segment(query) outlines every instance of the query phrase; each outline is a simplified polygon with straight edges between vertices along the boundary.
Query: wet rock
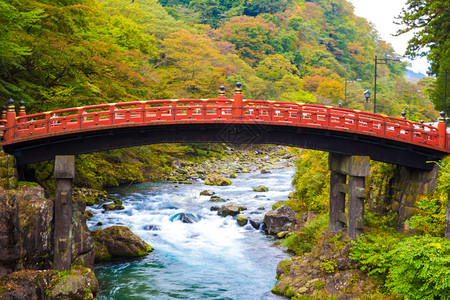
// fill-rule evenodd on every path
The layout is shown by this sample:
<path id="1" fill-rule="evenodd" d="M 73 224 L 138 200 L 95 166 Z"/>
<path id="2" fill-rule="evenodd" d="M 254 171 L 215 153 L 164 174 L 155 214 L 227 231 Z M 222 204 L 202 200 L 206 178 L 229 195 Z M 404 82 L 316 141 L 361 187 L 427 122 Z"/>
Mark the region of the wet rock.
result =
<path id="1" fill-rule="evenodd" d="M 224 186 L 231 185 L 231 180 L 224 177 L 220 175 L 216 174 L 208 174 L 205 179 L 205 184 L 208 185 L 213 185 Z"/>
<path id="2" fill-rule="evenodd" d="M 103 212 L 109 211 L 122 210 L 124 209 L 124 206 L 120 204 L 110 203 L 106 204 L 103 204 L 102 207 L 104 210 Z"/>
<path id="3" fill-rule="evenodd" d="M 236 220 L 237 222 L 240 226 L 244 226 L 249 222 L 249 218 L 245 215 L 239 215 Z"/>
<path id="4" fill-rule="evenodd" d="M 199 221 L 200 219 L 197 215 L 190 213 L 178 213 L 176 214 L 170 218 L 170 221 L 180 221 L 184 223 L 195 223 Z"/>
<path id="5" fill-rule="evenodd" d="M 204 191 L 200 192 L 200 195 L 205 196 L 212 196 L 216 193 L 215 192 L 208 190 L 202 190 Z"/>
<path id="6" fill-rule="evenodd" d="M 258 192 L 267 192 L 268 190 L 268 188 L 263 185 L 259 185 L 258 187 L 254 188 L 253 187 L 253 191 Z"/>
<path id="7" fill-rule="evenodd" d="M 220 209 L 220 207 L 218 206 L 211 206 L 210 209 L 210 211 L 219 211 Z"/>
<path id="8" fill-rule="evenodd" d="M 225 204 L 219 209 L 218 214 L 218 215 L 225 216 L 235 216 L 239 214 L 242 210 L 244 210 L 248 209 L 244 206 L 239 205 L 232 202 Z"/>
<path id="9" fill-rule="evenodd" d="M 157 225 L 146 225 L 142 228 L 145 230 L 152 231 L 159 231 L 161 230 L 161 226 Z"/>
<path id="10" fill-rule="evenodd" d="M 227 201 L 217 196 L 211 196 L 210 200 L 208 201 L 215 202 L 225 202 Z"/>
<path id="11" fill-rule="evenodd" d="M 267 174 L 272 172 L 266 169 L 261 169 L 260 173 L 263 174 Z"/>
<path id="12" fill-rule="evenodd" d="M 262 206 L 257 209 L 259 210 L 265 210 L 265 207 Z"/>
<path id="13" fill-rule="evenodd" d="M 252 227 L 259 230 L 260 229 L 262 224 L 262 220 L 260 220 L 250 219 L 249 221 Z"/>
<path id="14" fill-rule="evenodd" d="M 95 261 L 101 261 L 108 260 L 114 257 L 136 257 L 146 255 L 154 249 L 132 232 L 129 228 L 121 226 L 113 226 L 105 229 L 97 229 L 92 232 L 92 235 L 95 241 Z"/>
<path id="15" fill-rule="evenodd" d="M 294 199 L 295 197 L 295 195 L 293 191 L 289 193 L 288 198 L 289 199 Z"/>
<path id="16" fill-rule="evenodd" d="M 289 230 L 295 218 L 295 213 L 291 207 L 287 206 L 283 206 L 271 211 L 266 214 L 263 221 L 267 228 L 266 230 L 268 234 L 276 235 L 280 232 Z"/>
<path id="17" fill-rule="evenodd" d="M 94 217 L 93 211 L 92 213 L 90 210 L 86 210 L 85 213 L 86 218 L 90 218 Z"/>
<path id="18" fill-rule="evenodd" d="M 96 226 L 101 226 L 104 224 L 100 221 L 98 222 L 97 222 Z"/>

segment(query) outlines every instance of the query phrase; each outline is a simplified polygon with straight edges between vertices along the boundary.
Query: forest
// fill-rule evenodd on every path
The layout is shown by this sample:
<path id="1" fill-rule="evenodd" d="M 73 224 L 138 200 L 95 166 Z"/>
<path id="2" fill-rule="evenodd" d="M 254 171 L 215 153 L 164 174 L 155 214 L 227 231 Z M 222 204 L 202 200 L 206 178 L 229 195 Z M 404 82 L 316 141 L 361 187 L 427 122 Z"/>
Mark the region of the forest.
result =
<path id="1" fill-rule="evenodd" d="M 216 98 L 219 85 L 225 85 L 229 98 L 237 81 L 243 82 L 245 98 L 337 105 L 340 99 L 345 107 L 371 111 L 373 103 L 364 103 L 363 90 L 373 90 L 374 57 L 398 57 L 390 45 L 380 39 L 375 29 L 364 19 L 354 15 L 352 6 L 344 0 L 282 1 L 259 1 L 255 4 L 247 0 L 226 1 L 218 0 L 173 1 L 139 0 L 132 1 L 116 0 L 99 1 L 93 0 L 33 1 L 1 0 L 0 23 L 2 34 L 0 38 L 0 99 L 4 105 L 8 99 L 25 101 L 28 113 L 101 103 L 174 98 Z M 399 116 L 407 104 L 410 119 L 431 121 L 438 117 L 430 100 L 430 87 L 435 79 L 427 77 L 415 84 L 402 78 L 407 63 L 393 62 L 378 66 L 378 111 L 393 116 Z"/>
<path id="2" fill-rule="evenodd" d="M 353 6 L 345 0 L 92 0 L 0 0 L 0 105 L 6 105 L 8 99 L 24 101 L 28 113 L 102 103 L 160 99 L 217 98 L 219 85 L 224 85 L 230 99 L 236 82 L 243 82 L 244 98 L 324 104 L 373 111 L 372 99 L 366 102 L 362 91 L 373 91 L 375 58 L 401 58 L 366 19 L 355 16 Z M 417 214 L 409 224 L 419 234 L 413 238 L 402 236 L 392 230 L 393 216 L 367 213 L 375 228 L 360 239 L 352 254 L 363 270 L 380 280 L 380 293 L 397 295 L 409 299 L 446 299 L 450 296 L 448 242 L 443 239 L 446 206 L 448 201 L 450 165 L 448 159 L 442 162 L 438 188 L 434 195 L 428 195 L 418 202 Z M 446 83 L 445 78 L 450 62 L 448 33 L 450 29 L 450 4 L 448 0 L 428 1 L 408 0 L 404 10 L 399 13 L 399 23 L 408 26 L 397 33 L 416 31 L 405 55 L 411 57 L 427 55 L 431 63 L 430 70 L 435 77 L 425 77 L 414 84 L 403 77 L 408 63 L 392 61 L 378 65 L 377 90 L 377 112 L 398 117 L 407 109 L 407 117 L 415 121 L 435 122 L 440 110 L 447 110 L 442 97 Z M 135 182 L 157 180 L 169 173 L 173 157 L 188 157 L 193 160 L 203 156 L 223 155 L 218 145 L 155 145 L 83 155 L 77 160 L 76 186 L 100 189 Z M 306 151 L 298 153 L 297 175 L 294 179 L 296 199 L 289 204 L 299 213 L 314 210 L 326 216 L 328 171 L 325 153 Z M 295 254 L 302 254 L 314 244 L 323 228 L 319 226 L 307 232 L 307 239 L 298 242 L 295 235 L 286 241 L 286 246 Z M 52 187 L 52 166 L 48 162 L 32 165 L 37 181 L 47 187 Z M 376 165 L 379 176 L 393 171 L 388 165 Z"/>
<path id="3" fill-rule="evenodd" d="M 237 81 L 242 82 L 245 99 L 274 100 L 323 104 L 372 111 L 374 103 L 363 96 L 365 89 L 373 92 L 375 56 L 392 59 L 398 57 L 390 45 L 381 39 L 375 29 L 366 19 L 355 16 L 352 6 L 345 0 L 265 0 L 254 3 L 248 0 L 163 0 L 105 0 L 0 0 L 0 104 L 5 106 L 8 100 L 24 101 L 28 113 L 103 103 L 158 99 L 217 98 L 219 85 L 226 86 L 227 97 L 231 97 Z M 417 83 L 410 82 L 402 76 L 407 63 L 390 61 L 378 65 L 377 80 L 377 113 L 400 117 L 403 110 L 412 121 L 434 122 L 438 115 L 434 107 L 442 97 L 433 98 L 437 90 L 432 87 L 437 81 L 432 77 L 425 77 Z M 136 160 L 141 167 L 149 162 L 141 153 L 155 157 L 151 162 L 166 170 L 170 161 L 162 157 L 159 146 L 150 146 L 145 149 L 116 150 L 103 154 L 85 155 L 77 169 L 83 170 L 79 175 L 80 184 L 98 188 L 161 177 L 161 172 L 150 172 L 156 168 L 136 167 Z M 49 166 L 38 166 L 39 181 L 49 179 Z M 121 161 L 124 169 L 119 172 L 108 167 Z M 172 152 L 186 152 L 185 146 L 175 146 Z M 199 146 L 191 146 L 187 149 L 195 151 Z M 109 172 L 97 172 L 105 168 Z"/>

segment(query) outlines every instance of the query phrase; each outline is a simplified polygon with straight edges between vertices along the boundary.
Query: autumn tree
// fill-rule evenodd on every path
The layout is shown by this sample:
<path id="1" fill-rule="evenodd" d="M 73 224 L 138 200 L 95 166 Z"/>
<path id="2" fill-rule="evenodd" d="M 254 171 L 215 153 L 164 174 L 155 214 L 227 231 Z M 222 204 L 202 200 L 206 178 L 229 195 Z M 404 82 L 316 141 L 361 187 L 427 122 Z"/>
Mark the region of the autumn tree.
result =
<path id="1" fill-rule="evenodd" d="M 234 17 L 222 27 L 219 30 L 225 40 L 235 45 L 236 47 L 236 51 L 244 60 L 253 65 L 256 65 L 258 61 L 262 59 L 264 55 L 273 54 L 282 50 L 281 42 L 277 35 L 278 31 L 274 24 L 261 17 L 253 17 L 242 16 L 238 17 Z"/>
<path id="2" fill-rule="evenodd" d="M 281 79 L 286 75 L 290 74 L 294 74 L 297 72 L 295 67 L 290 61 L 279 54 L 275 54 L 273 55 L 269 55 L 264 58 L 258 65 L 256 69 L 258 76 L 266 80 L 273 81 L 277 81 Z"/>

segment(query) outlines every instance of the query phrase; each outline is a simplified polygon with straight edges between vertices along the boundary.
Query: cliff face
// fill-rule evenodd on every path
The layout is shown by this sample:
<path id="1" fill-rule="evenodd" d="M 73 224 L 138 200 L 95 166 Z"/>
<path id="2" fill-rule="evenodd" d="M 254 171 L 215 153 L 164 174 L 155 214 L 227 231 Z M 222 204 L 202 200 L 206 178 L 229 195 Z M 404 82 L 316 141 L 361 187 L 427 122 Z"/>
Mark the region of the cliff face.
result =
<path id="1" fill-rule="evenodd" d="M 98 290 L 98 283 L 92 270 L 95 256 L 94 249 L 94 241 L 91 233 L 87 227 L 84 213 L 86 205 L 83 201 L 73 202 L 72 237 L 72 264 L 78 266 L 69 272 L 69 275 L 51 270 L 53 259 L 54 200 L 45 198 L 44 189 L 36 184 L 32 183 L 18 187 L 14 157 L 6 155 L 0 151 L 0 299 L 49 299 L 48 294 L 51 293 L 51 298 L 62 296 L 75 295 L 87 288 L 93 296 Z"/>
<path id="2" fill-rule="evenodd" d="M 44 198 L 44 189 L 39 186 L 34 187 L 23 187 L 18 190 L 6 190 L 0 187 L 0 277 L 13 271 L 25 269 L 38 270 L 51 268 L 53 257 L 53 237 L 52 233 L 53 211 L 53 201 Z M 72 251 L 73 263 L 92 268 L 95 256 L 93 249 L 94 242 L 91 234 L 86 225 L 86 218 L 84 214 L 85 204 L 81 202 L 74 202 L 74 211 L 72 237 Z"/>
<path id="3" fill-rule="evenodd" d="M 0 187 L 0 275 L 4 275 L 13 271 L 23 269 L 46 269 L 50 267 L 52 243 L 51 225 L 53 218 L 53 201 L 44 198 L 44 189 L 38 186 L 36 187 L 25 187 L 19 190 L 6 190 Z"/>
<path id="4" fill-rule="evenodd" d="M 439 168 L 435 166 L 432 171 L 425 171 L 381 163 L 375 163 L 371 170 L 371 174 L 366 180 L 366 200 L 368 205 L 371 210 L 384 214 L 391 210 L 397 215 L 398 219 L 397 226 L 399 230 L 404 231 L 410 230 L 405 224 L 416 212 L 415 203 L 421 196 L 433 192 L 436 188 Z"/>

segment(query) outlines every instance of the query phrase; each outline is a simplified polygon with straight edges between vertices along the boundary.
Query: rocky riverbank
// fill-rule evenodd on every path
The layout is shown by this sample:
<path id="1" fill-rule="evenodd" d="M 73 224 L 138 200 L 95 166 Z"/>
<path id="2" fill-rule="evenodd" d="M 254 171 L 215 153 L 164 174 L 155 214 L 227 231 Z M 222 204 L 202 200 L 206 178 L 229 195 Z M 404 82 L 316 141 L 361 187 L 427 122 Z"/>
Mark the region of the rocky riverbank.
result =
<path id="1" fill-rule="evenodd" d="M 73 212 L 71 238 L 72 250 L 72 269 L 61 272 L 52 269 L 53 259 L 53 242 L 54 223 L 53 200 L 45 197 L 44 189 L 35 183 L 17 181 L 14 158 L 0 151 L 0 175 L 3 176 L 0 182 L 0 299 L 94 299 L 99 287 L 98 282 L 93 272 L 94 258 L 98 251 L 94 250 L 94 241 L 100 245 L 107 245 L 103 249 L 107 249 L 108 257 L 119 256 L 138 256 L 147 254 L 153 249 L 130 232 L 117 236 L 108 237 L 108 230 L 103 233 L 99 230 L 94 237 L 86 226 L 85 201 L 73 201 Z M 122 245 L 107 243 L 112 239 L 122 240 Z M 121 246 L 130 251 L 121 251 Z M 118 228 L 119 232 L 129 231 Z"/>
<path id="2" fill-rule="evenodd" d="M 294 157 L 284 146 L 262 146 L 240 147 L 234 147 L 228 147 L 225 151 L 226 156 L 221 158 L 211 158 L 201 162 L 182 161 L 178 159 L 173 159 L 173 170 L 170 175 L 166 176 L 163 180 L 187 183 L 193 179 L 206 179 L 207 175 L 213 174 L 220 175 L 231 179 L 235 178 L 237 173 L 244 173 L 253 172 L 259 170 L 269 171 L 271 169 L 285 167 L 294 164 Z M 286 162 L 280 165 L 281 160 Z"/>

